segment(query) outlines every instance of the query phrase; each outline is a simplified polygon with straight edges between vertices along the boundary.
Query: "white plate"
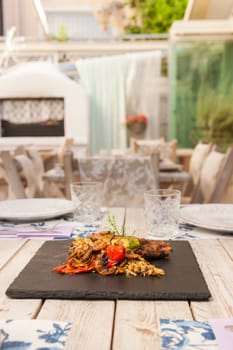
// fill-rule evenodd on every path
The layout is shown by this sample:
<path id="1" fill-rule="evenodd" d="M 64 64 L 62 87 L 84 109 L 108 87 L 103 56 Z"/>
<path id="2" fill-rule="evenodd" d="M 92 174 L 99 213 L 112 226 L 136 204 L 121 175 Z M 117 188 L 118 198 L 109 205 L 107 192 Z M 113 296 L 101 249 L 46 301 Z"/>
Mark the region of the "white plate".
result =
<path id="1" fill-rule="evenodd" d="M 202 204 L 200 205 L 192 205 L 185 207 L 181 208 L 180 213 L 180 218 L 183 222 L 197 226 L 206 229 L 223 232 L 233 232 L 233 205 L 229 204 Z"/>
<path id="2" fill-rule="evenodd" d="M 60 199 L 46 198 L 47 199 L 41 198 L 31 199 L 21 199 L 2 201 L 0 203 L 0 219 L 9 220 L 19 221 L 36 220 L 40 220 L 54 218 L 72 212 L 73 207 L 72 201 Z"/>

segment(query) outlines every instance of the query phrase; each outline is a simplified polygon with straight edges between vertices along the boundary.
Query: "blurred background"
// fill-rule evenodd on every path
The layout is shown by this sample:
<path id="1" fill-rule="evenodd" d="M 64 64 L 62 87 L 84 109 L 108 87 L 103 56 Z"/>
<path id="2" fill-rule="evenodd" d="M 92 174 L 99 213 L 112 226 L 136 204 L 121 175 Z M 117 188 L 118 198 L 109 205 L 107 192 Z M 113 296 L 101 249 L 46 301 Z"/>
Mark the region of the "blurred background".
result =
<path id="1" fill-rule="evenodd" d="M 199 1 L 175 0 L 166 1 L 160 0 L 150 1 L 50 0 L 35 1 L 31 0 L 0 0 L 0 7 L 0 67 L 2 72 L 13 65 L 24 62 L 42 60 L 59 64 L 61 70 L 73 79 L 78 79 L 78 70 L 75 64 L 78 59 L 135 52 L 156 51 L 161 52 L 161 70 L 155 93 L 160 95 L 156 108 L 159 110 L 149 117 L 150 121 L 148 127 L 152 130 L 141 137 L 163 136 L 167 138 L 177 138 L 181 147 L 193 147 L 200 137 L 207 137 L 219 142 L 219 138 L 224 138 L 224 142 L 229 142 L 233 132 L 233 112 L 231 103 L 232 93 L 233 70 L 231 66 L 232 56 L 232 12 L 233 2 L 229 0 L 222 1 L 212 0 Z M 134 114 L 147 112 L 147 105 L 144 110 L 133 110 Z M 145 95 L 150 92 L 142 91 Z M 117 127 L 122 128 L 121 122 Z M 217 125 L 220 130 L 216 130 Z"/>
<path id="2" fill-rule="evenodd" d="M 216 0 L 195 1 L 181 0 L 131 1 L 83 0 L 0 0 L 0 66 L 2 75 L 7 68 L 19 63 L 33 61 L 48 61 L 58 64 L 60 69 L 73 79 L 79 79 L 78 70 L 74 63 L 81 58 L 85 58 L 124 54 L 134 52 L 157 51 L 161 53 L 161 70 L 155 90 L 156 111 L 149 116 L 148 132 L 141 135 L 143 138 L 163 136 L 167 138 L 177 138 L 181 147 L 193 147 L 201 136 L 219 142 L 229 142 L 233 133 L 233 114 L 231 102 L 232 92 L 233 71 L 231 66 L 232 56 L 232 13 L 233 1 L 225 0 L 220 3 Z M 132 110 L 133 114 L 142 113 L 151 114 L 150 108 L 146 105 L 144 110 Z M 121 119 L 115 128 L 123 128 Z M 118 141 L 116 146 L 122 147 L 122 142 Z M 141 93 L 147 96 L 148 90 Z"/>

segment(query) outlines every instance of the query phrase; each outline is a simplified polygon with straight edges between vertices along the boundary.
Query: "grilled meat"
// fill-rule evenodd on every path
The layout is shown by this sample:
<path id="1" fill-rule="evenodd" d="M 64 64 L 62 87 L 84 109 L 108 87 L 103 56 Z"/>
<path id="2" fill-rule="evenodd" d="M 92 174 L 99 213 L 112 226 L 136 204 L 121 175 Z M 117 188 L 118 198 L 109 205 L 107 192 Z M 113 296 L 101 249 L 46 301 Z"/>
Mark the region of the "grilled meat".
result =
<path id="1" fill-rule="evenodd" d="M 161 241 L 156 241 L 145 239 L 139 238 L 140 243 L 140 247 L 134 252 L 142 256 L 147 259 L 151 259 L 162 258 L 168 257 L 172 251 L 172 249 L 169 243 Z"/>

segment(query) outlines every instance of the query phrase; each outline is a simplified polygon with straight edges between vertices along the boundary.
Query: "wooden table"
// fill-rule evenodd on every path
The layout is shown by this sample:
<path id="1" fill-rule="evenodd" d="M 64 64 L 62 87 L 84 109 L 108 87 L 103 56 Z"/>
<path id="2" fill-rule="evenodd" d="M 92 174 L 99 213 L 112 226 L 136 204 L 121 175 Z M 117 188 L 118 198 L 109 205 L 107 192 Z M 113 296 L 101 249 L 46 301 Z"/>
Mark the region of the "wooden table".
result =
<path id="1" fill-rule="evenodd" d="M 66 300 L 24 300 L 10 299 L 4 295 L 9 285 L 28 262 L 43 243 L 41 240 L 27 240 L 21 239 L 1 240 L 0 249 L 0 317 L 10 319 L 43 319 L 68 320 L 72 322 L 72 329 L 65 349 L 79 349 L 91 350 L 96 349 L 107 350 L 111 349 L 120 350 L 160 349 L 159 318 L 188 319 L 193 319 L 204 321 L 214 318 L 224 318 L 233 317 L 233 238 L 226 238 L 220 239 L 198 239 L 190 242 L 210 290 L 212 297 L 211 301 L 201 302 L 173 301 L 142 301 L 128 300 L 110 301 Z M 111 209 L 111 213 L 115 215 L 117 223 L 121 224 L 125 218 L 126 227 L 133 228 L 143 235 L 145 231 L 143 213 L 142 209 L 129 209 L 119 208 L 115 210 Z"/>

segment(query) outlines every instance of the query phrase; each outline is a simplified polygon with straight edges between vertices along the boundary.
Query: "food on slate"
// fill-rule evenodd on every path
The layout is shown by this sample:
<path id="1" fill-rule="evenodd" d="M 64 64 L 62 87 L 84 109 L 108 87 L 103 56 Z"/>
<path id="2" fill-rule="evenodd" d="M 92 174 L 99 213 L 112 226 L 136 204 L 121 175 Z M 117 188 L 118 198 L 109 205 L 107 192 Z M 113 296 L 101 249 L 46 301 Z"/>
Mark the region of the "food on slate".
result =
<path id="1" fill-rule="evenodd" d="M 110 231 L 103 231 L 98 233 L 92 234 L 87 238 L 75 238 L 70 246 L 67 260 L 65 264 L 54 268 L 54 271 L 65 274 L 77 274 L 90 271 L 98 273 L 102 275 L 110 275 L 125 274 L 128 276 L 135 276 L 139 275 L 144 276 L 161 276 L 165 274 L 164 270 L 158 268 L 145 259 L 152 260 L 158 258 L 165 258 L 169 256 L 172 250 L 171 246 L 166 242 L 149 240 L 135 237 L 133 236 L 123 236 L 117 235 Z"/>

